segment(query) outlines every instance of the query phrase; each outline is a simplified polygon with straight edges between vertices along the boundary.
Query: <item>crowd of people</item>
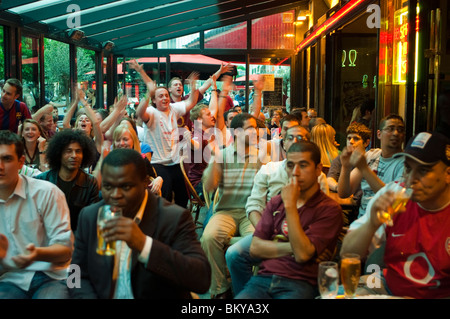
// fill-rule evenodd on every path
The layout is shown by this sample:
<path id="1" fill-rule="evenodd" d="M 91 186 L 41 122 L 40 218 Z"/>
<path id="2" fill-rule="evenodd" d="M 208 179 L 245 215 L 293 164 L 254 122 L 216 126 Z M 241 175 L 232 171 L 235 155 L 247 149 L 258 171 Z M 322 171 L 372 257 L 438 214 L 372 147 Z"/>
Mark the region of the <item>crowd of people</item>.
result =
<path id="1" fill-rule="evenodd" d="M 380 294 L 411 298 L 450 298 L 450 137 L 441 130 L 416 134 L 407 141 L 404 118 L 397 114 L 389 114 L 376 123 L 372 120 L 373 101 L 366 102 L 346 129 L 346 145 L 341 146 L 335 141 L 336 130 L 311 108 L 271 109 L 262 106 L 263 76 L 254 81 L 250 106 L 241 92 L 231 99 L 233 88 L 232 78 L 226 74 L 232 66 L 224 65 L 198 88 L 198 72 L 192 72 L 185 80 L 172 78 L 167 88 L 156 84 L 136 61 L 128 63 L 140 76 L 147 90 L 131 113 L 126 95 L 119 96 L 107 112 L 96 105 L 95 91 L 78 90 L 64 117 L 62 127 L 55 126 L 59 111 L 51 104 L 31 109 L 21 100 L 22 84 L 17 79 L 8 79 L 2 89 L 0 108 L 0 299 L 89 298 L 137 299 L 148 298 L 196 298 L 200 293 L 212 299 L 308 299 L 319 297 L 317 281 L 318 265 L 321 261 L 339 261 L 342 254 L 352 252 L 361 255 L 364 275 L 370 275 L 368 265 L 379 264 L 382 286 L 367 286 L 362 275 L 358 294 Z M 379 219 L 378 212 L 390 208 L 396 199 L 388 186 L 394 183 L 412 188 L 412 195 L 406 206 L 392 215 L 393 225 Z M 199 233 L 188 205 L 191 191 L 185 183 L 190 183 L 199 196 L 208 203 L 207 216 Z M 97 223 L 98 210 L 106 204 L 121 209 L 121 216 L 110 220 L 99 230 Z M 96 252 L 100 233 L 107 243 L 115 243 L 116 253 L 109 257 Z M 373 148 L 372 133 L 375 129 L 380 148 Z"/>

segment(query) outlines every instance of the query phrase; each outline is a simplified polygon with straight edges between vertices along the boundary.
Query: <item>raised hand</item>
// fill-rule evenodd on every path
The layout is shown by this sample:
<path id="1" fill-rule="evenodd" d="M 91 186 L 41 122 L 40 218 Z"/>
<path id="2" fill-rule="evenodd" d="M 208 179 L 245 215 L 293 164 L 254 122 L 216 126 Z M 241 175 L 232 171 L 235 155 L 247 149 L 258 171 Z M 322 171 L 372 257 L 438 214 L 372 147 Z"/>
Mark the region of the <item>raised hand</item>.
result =
<path id="1" fill-rule="evenodd" d="M 264 87 L 265 79 L 266 78 L 262 75 L 258 75 L 258 77 L 256 81 L 253 81 L 255 91 L 262 91 Z"/>
<path id="2" fill-rule="evenodd" d="M 139 65 L 139 63 L 135 60 L 137 59 L 134 59 L 129 61 L 129 67 L 132 69 L 137 70 L 135 71 L 140 72 L 142 69 L 143 71 L 143 65 Z"/>
<path id="3" fill-rule="evenodd" d="M 297 201 L 300 195 L 301 189 L 296 177 L 292 176 L 294 177 L 291 177 L 288 184 L 283 187 L 282 188 L 281 193 L 281 197 L 283 201 L 285 207 L 297 207 Z"/>

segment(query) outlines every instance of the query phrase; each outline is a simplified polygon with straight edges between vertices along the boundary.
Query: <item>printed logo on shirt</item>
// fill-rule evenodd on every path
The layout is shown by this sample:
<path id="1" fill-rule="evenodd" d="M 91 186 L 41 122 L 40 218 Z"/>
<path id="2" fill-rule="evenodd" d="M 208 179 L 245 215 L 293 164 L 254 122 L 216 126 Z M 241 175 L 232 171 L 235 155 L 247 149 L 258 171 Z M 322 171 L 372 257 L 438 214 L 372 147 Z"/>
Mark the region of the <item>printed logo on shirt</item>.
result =
<path id="1" fill-rule="evenodd" d="M 288 228 L 287 221 L 288 220 L 284 219 L 281 227 L 282 232 L 287 238 L 288 236 Z"/>
<path id="2" fill-rule="evenodd" d="M 16 119 L 20 120 L 21 118 L 22 120 L 22 113 L 20 112 L 16 112 Z"/>

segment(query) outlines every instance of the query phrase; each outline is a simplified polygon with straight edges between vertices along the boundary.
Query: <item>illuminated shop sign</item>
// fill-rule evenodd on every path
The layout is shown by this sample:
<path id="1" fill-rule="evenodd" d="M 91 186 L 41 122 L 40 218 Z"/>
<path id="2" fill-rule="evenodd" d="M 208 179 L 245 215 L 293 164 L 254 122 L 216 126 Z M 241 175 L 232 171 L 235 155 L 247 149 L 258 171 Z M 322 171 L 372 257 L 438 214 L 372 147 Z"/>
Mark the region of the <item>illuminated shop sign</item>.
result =
<path id="1" fill-rule="evenodd" d="M 393 56 L 394 60 L 393 67 L 393 84 L 401 84 L 406 83 L 408 68 L 408 19 L 407 21 L 408 12 L 407 7 L 397 10 L 394 14 L 394 23 L 393 46 Z M 417 55 L 418 51 L 417 42 L 419 22 L 417 15 L 416 20 L 416 62 L 417 60 Z M 417 72 L 414 73 L 417 75 Z"/>

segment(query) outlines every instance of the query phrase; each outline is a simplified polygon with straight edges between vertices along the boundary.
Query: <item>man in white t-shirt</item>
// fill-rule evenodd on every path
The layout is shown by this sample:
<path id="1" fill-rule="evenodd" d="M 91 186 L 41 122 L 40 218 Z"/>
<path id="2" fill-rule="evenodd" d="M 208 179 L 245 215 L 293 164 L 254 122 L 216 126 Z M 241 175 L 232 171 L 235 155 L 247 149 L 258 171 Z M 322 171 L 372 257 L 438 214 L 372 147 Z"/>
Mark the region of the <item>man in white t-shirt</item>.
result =
<path id="1" fill-rule="evenodd" d="M 358 217 L 361 217 L 366 211 L 367 204 L 377 191 L 387 183 L 396 180 L 402 175 L 404 162 L 404 157 L 394 157 L 394 155 L 402 151 L 402 147 L 405 136 L 405 129 L 404 122 L 401 116 L 395 114 L 391 114 L 380 120 L 380 127 L 377 132 L 377 136 L 380 140 L 382 148 L 372 149 L 366 153 L 363 146 L 359 145 L 356 149 L 348 145 L 341 153 L 341 174 L 338 183 L 338 193 L 341 198 L 346 198 L 355 193 L 360 185 L 363 192 Z"/>
<path id="2" fill-rule="evenodd" d="M 349 231 L 344 239 L 340 255 L 348 252 L 357 253 L 363 258 L 375 248 L 384 246 L 381 265 L 384 269 L 381 273 L 381 280 L 375 281 L 376 273 L 369 274 L 370 284 L 358 290 L 356 294 L 391 294 L 397 296 L 428 299 L 450 297 L 450 224 L 450 140 L 442 134 L 422 132 L 411 138 L 404 152 L 397 155 L 405 155 L 404 176 L 405 186 L 412 189 L 411 198 L 404 207 L 392 215 L 392 226 L 386 225 L 378 217 L 378 211 L 389 211 L 395 200 L 395 195 L 387 185 L 378 191 L 368 204 L 366 214 L 351 224 Z M 365 266 L 372 265 L 373 253 Z M 364 277 L 361 282 L 369 283 Z"/>
<path id="3" fill-rule="evenodd" d="M 157 175 L 162 177 L 164 181 L 161 191 L 163 197 L 170 201 L 174 199 L 176 204 L 186 208 L 188 200 L 187 192 L 183 181 L 183 177 L 180 166 L 180 147 L 179 132 L 177 123 L 178 119 L 193 108 L 197 100 L 198 92 L 196 85 L 198 78 L 198 74 L 194 72 L 188 78 L 192 93 L 188 99 L 180 102 L 170 103 L 170 97 L 168 89 L 164 87 L 157 87 L 154 81 L 150 79 L 140 65 L 132 65 L 141 75 L 147 87 L 148 91 L 146 97 L 141 100 L 136 112 L 137 116 L 143 120 L 145 133 L 144 142 L 150 145 L 153 151 L 152 160 L 152 164 L 156 171 Z M 150 97 L 153 105 L 149 106 Z M 187 134 L 186 137 L 190 139 L 190 134 Z"/>

